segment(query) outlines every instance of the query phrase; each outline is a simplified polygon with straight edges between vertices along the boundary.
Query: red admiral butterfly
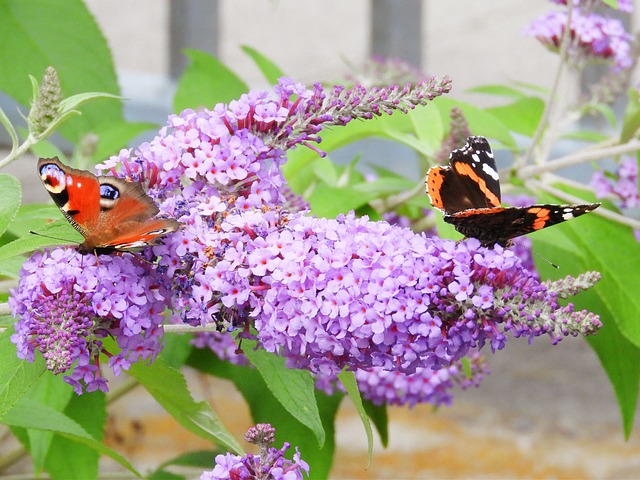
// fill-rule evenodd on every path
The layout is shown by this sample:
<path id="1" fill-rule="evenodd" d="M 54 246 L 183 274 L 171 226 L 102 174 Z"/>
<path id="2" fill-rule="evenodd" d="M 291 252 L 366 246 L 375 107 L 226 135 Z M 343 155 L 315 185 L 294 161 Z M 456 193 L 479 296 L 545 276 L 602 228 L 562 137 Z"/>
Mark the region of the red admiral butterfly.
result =
<path id="1" fill-rule="evenodd" d="M 525 207 L 502 207 L 499 179 L 494 158 L 488 141 L 483 137 L 472 136 L 467 139 L 467 143 L 463 148 L 452 151 L 449 157 L 450 165 L 432 167 L 427 174 L 426 181 L 427 190 L 432 206 L 444 211 L 444 221 L 454 225 L 457 231 L 465 236 L 478 239 L 483 246 L 492 246 L 496 244 L 506 247 L 510 245 L 513 238 L 566 221 L 596 209 L 601 204 L 567 205 L 556 205 L 544 204 Z"/>

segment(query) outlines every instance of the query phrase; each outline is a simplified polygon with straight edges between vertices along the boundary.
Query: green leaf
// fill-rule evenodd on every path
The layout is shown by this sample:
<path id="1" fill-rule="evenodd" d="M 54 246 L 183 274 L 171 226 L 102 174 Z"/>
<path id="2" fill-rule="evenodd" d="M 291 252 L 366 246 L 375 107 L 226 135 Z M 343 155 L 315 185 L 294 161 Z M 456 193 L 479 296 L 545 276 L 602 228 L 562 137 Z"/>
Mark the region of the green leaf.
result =
<path id="1" fill-rule="evenodd" d="M 509 126 L 505 124 L 493 114 L 485 110 L 479 108 L 473 105 L 458 101 L 445 97 L 439 97 L 433 104 L 447 116 L 453 107 L 457 107 L 462 110 L 464 116 L 468 123 L 469 128 L 473 135 L 480 135 L 498 140 L 508 148 L 513 150 L 517 149 L 517 145 L 510 132 Z"/>
<path id="2" fill-rule="evenodd" d="M 59 412 L 63 411 L 70 400 L 73 392 L 71 385 L 64 383 L 61 377 L 47 374 L 41 376 L 39 380 L 29 389 L 24 398 L 42 405 L 45 405 Z M 36 430 L 28 430 L 27 433 L 29 439 L 30 451 L 33 461 L 35 470 L 39 472 L 44 466 L 54 435 L 52 431 Z"/>
<path id="3" fill-rule="evenodd" d="M 255 342 L 243 341 L 243 352 L 260 373 L 271 392 L 291 415 L 313 432 L 320 446 L 325 443 L 325 432 L 320 418 L 314 390 L 314 381 L 308 371 L 286 368 L 284 359 L 261 349 L 254 350 Z"/>
<path id="4" fill-rule="evenodd" d="M 20 207 L 22 198 L 22 189 L 19 181 L 14 176 L 0 172 L 0 235 L 2 235 L 10 224 L 14 219 Z"/>
<path id="5" fill-rule="evenodd" d="M 473 93 L 478 93 L 499 96 L 508 97 L 512 98 L 516 100 L 522 100 L 527 96 L 519 90 L 509 86 L 497 84 L 498 85 L 484 85 L 468 89 L 467 91 Z"/>
<path id="6" fill-rule="evenodd" d="M 631 228 L 613 222 L 602 218 L 593 213 L 567 223 L 563 228 L 565 233 L 569 234 L 574 246 L 583 256 L 585 269 L 599 271 L 602 275 L 602 280 L 598 284 L 596 290 L 603 303 L 607 306 L 622 334 L 637 347 L 640 347 L 640 298 L 635 290 L 635 286 L 640 285 L 640 270 L 635 262 L 629 260 L 628 255 L 620 255 L 620 252 L 632 252 L 637 251 L 638 245 Z"/>
<path id="7" fill-rule="evenodd" d="M 509 105 L 496 107 L 487 109 L 487 112 L 491 113 L 512 131 L 531 137 L 533 136 L 542 116 L 544 108 L 544 103 L 541 99 L 534 97 L 529 97 L 520 99 Z"/>
<path id="8" fill-rule="evenodd" d="M 427 108 L 416 108 L 412 110 L 407 114 L 413 125 L 420 148 L 415 148 L 418 152 L 432 157 L 440 147 L 444 136 L 445 126 L 443 122 L 441 114 L 438 109 L 426 107 Z"/>
<path id="9" fill-rule="evenodd" d="M 192 49 L 186 49 L 185 54 L 190 58 L 190 63 L 180 78 L 173 103 L 174 111 L 178 112 L 188 108 L 196 109 L 203 107 L 212 109 L 217 103 L 225 103 L 238 98 L 249 89 L 245 83 L 220 61 L 207 53 Z"/>
<path id="10" fill-rule="evenodd" d="M 614 389 L 619 406 L 626 440 L 628 440 L 633 429 L 635 416 L 638 404 L 638 394 L 640 386 L 640 349 L 627 340 L 620 332 L 615 322 L 606 321 L 614 316 L 600 300 L 596 292 L 586 292 L 582 295 L 585 300 L 583 306 L 589 310 L 600 313 L 603 325 L 597 335 L 587 337 L 587 341 L 596 353 Z"/>
<path id="11" fill-rule="evenodd" d="M 77 423 L 64 414 L 49 407 L 24 398 L 20 403 L 14 406 L 3 418 L 3 422 L 11 426 L 52 431 L 64 437 L 88 446 L 100 453 L 108 456 L 137 476 L 142 477 L 127 460 L 119 454 L 104 445 L 93 437 Z"/>
<path id="12" fill-rule="evenodd" d="M 604 3 L 610 7 L 615 9 L 619 9 L 619 7 L 618 0 L 602 0 L 603 2 Z"/>
<path id="13" fill-rule="evenodd" d="M 83 242 L 81 235 L 65 220 L 61 220 L 45 226 L 36 231 L 37 234 L 31 234 L 8 243 L 0 247 L 0 260 L 24 253 L 30 252 L 41 247 L 60 245 L 68 239 L 69 244 L 79 244 Z"/>
<path id="14" fill-rule="evenodd" d="M 640 127 L 640 93 L 637 89 L 633 88 L 628 91 L 628 100 L 625 111 L 622 129 L 620 136 L 620 143 L 625 143 L 636 136 Z"/>
<path id="15" fill-rule="evenodd" d="M 192 335 L 169 335 L 165 335 L 165 344 L 160 354 L 160 356 L 166 364 L 176 369 L 180 369 L 184 364 L 186 360 L 189 356 L 193 347 L 191 343 L 192 339 Z"/>
<path id="16" fill-rule="evenodd" d="M 277 84 L 279 78 L 287 75 L 276 65 L 276 64 L 261 53 L 254 49 L 244 44 L 241 48 L 254 62 L 258 67 L 269 84 L 273 85 Z"/>
<path id="17" fill-rule="evenodd" d="M 367 415 L 373 423 L 380 437 L 382 445 L 386 448 L 388 445 L 389 439 L 387 406 L 385 404 L 378 406 L 369 401 L 363 401 L 363 405 Z"/>
<path id="18" fill-rule="evenodd" d="M 2 35 L 2 48 L 0 52 L 0 89 L 25 106 L 30 105 L 33 90 L 27 75 L 32 75 L 40 81 L 47 66 L 54 66 L 58 73 L 64 97 L 91 91 L 99 91 L 118 96 L 119 90 L 114 67 L 107 44 L 93 17 L 81 0 L 67 0 L 63 2 L 50 2 L 42 0 L 5 0 L 0 3 L 0 31 Z M 99 123 L 122 120 L 122 103 L 101 100 L 82 107 L 82 116 L 71 119 L 60 128 L 60 134 L 75 143 L 88 131 Z"/>
<path id="19" fill-rule="evenodd" d="M 235 439 L 224 426 L 216 414 L 206 402 L 195 402 L 191 396 L 184 377 L 180 371 L 168 366 L 159 358 L 154 363 L 149 365 L 141 362 L 132 365 L 128 373 L 139 381 L 167 412 L 187 430 L 200 437 L 218 444 L 240 454 L 243 450 Z"/>
<path id="20" fill-rule="evenodd" d="M 18 279 L 19 277 L 19 272 L 24 262 L 24 258 L 16 256 L 2 260 L 0 263 L 0 276 L 9 277 L 9 278 Z"/>
<path id="21" fill-rule="evenodd" d="M 328 478 L 335 451 L 335 419 L 343 394 L 328 396 L 321 392 L 316 392 L 316 399 L 326 436 L 326 440 L 323 446 L 319 447 L 315 437 L 308 428 L 295 419 L 291 415 L 273 395 L 260 374 L 256 369 L 248 366 L 240 366 L 219 360 L 211 351 L 200 349 L 194 349 L 188 363 L 192 367 L 200 371 L 222 378 L 227 379 L 234 384 L 246 400 L 250 408 L 254 423 L 269 423 L 276 428 L 276 444 L 278 448 L 284 440 L 294 446 L 298 446 L 304 460 L 311 466 L 312 478 Z"/>
<path id="22" fill-rule="evenodd" d="M 368 447 L 368 460 L 367 469 L 371 463 L 373 452 L 373 434 L 369 417 L 363 405 L 361 396 L 357 386 L 357 381 L 353 372 L 346 370 L 338 374 L 338 378 L 344 387 L 347 393 L 354 405 L 361 419 L 367 437 Z"/>
<path id="23" fill-rule="evenodd" d="M 25 394 L 39 379 L 45 371 L 43 359 L 38 354 L 34 362 L 29 362 L 17 357 L 16 345 L 11 342 L 10 338 L 13 332 L 13 328 L 9 328 L 0 334 L 0 421 L 4 422 L 4 417 L 7 412 L 12 409 Z"/>
<path id="24" fill-rule="evenodd" d="M 322 139 L 321 148 L 324 152 L 330 152 L 346 145 L 365 138 L 376 137 L 389 139 L 402 133 L 410 133 L 414 131 L 413 126 L 407 115 L 398 112 L 390 116 L 378 117 L 370 120 L 354 122 L 342 127 L 336 127 L 330 130 L 322 130 L 321 135 Z M 283 166 L 283 172 L 292 190 L 296 192 L 302 192 L 308 184 L 310 165 L 320 158 L 317 152 L 304 146 L 300 146 L 287 152 L 288 160 Z"/>
<path id="25" fill-rule="evenodd" d="M 98 478 L 99 452 L 91 446 L 78 443 L 68 438 L 56 436 L 50 450 L 46 465 L 46 470 L 54 478 Z M 103 392 L 97 391 L 80 396 L 73 395 L 64 412 L 70 419 L 76 422 L 92 436 L 98 440 L 102 440 L 104 427 L 107 415 L 106 406 L 106 396 Z M 73 462 L 69 462 L 69 458 L 73 458 Z"/>
<path id="26" fill-rule="evenodd" d="M 594 212 L 558 226 L 543 230 L 532 237 L 536 251 L 560 265 L 560 270 L 553 269 L 539 261 L 537 266 L 542 276 L 555 278 L 569 274 L 574 276 L 585 271 L 600 271 L 603 279 L 593 288 L 572 299 L 578 309 L 585 308 L 599 314 L 606 329 L 589 340 L 599 357 L 613 385 L 619 403 L 626 435 L 631 431 L 637 404 L 640 369 L 638 360 L 640 340 L 640 301 L 634 287 L 640 283 L 640 272 L 635 262 L 629 260 L 629 256 L 619 253 L 637 251 L 638 246 L 631 229 L 598 216 Z M 540 201 L 558 203 L 553 197 L 542 197 Z"/>
<path id="27" fill-rule="evenodd" d="M 130 142 L 139 135 L 149 130 L 157 130 L 157 125 L 150 122 L 129 122 L 123 121 L 121 122 L 111 122 L 97 126 L 92 131 L 98 138 L 97 148 L 93 156 L 94 163 L 98 162 L 118 153 L 122 148 L 126 148 Z M 87 164 L 84 168 L 90 168 Z"/>
<path id="28" fill-rule="evenodd" d="M 594 142 L 592 143 L 602 142 L 610 138 L 609 136 L 601 132 L 584 130 L 574 130 L 576 131 L 567 132 L 560 137 L 564 139 L 569 139 L 581 141 Z"/>
<path id="29" fill-rule="evenodd" d="M 102 99 L 123 100 L 121 96 L 104 92 L 85 92 L 66 97 L 61 100 L 59 106 L 60 113 L 63 114 L 74 111 L 82 105 L 97 99 Z"/>
<path id="30" fill-rule="evenodd" d="M 17 237 L 30 236 L 29 232 L 36 230 L 62 217 L 60 211 L 54 204 L 22 204 L 16 214 L 15 221 L 10 224 L 7 231 Z"/>
<path id="31" fill-rule="evenodd" d="M 163 469 L 169 466 L 185 466 L 198 467 L 204 469 L 211 469 L 216 452 L 211 450 L 200 450 L 185 453 L 162 463 L 158 469 Z"/>
<path id="32" fill-rule="evenodd" d="M 322 217 L 332 218 L 339 214 L 354 210 L 366 204 L 377 197 L 376 192 L 370 192 L 366 194 L 350 187 L 340 188 L 330 186 L 321 181 L 318 181 L 307 199 L 315 216 Z"/>

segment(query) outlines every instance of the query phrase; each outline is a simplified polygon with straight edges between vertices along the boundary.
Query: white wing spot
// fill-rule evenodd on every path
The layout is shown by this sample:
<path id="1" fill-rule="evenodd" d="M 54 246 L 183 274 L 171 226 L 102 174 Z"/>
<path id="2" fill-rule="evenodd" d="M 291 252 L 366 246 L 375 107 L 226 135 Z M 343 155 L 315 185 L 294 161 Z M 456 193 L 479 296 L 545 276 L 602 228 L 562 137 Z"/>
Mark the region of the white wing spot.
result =
<path id="1" fill-rule="evenodd" d="M 482 168 L 483 172 L 492 178 L 496 181 L 499 181 L 499 177 L 498 172 L 486 163 L 483 163 Z"/>

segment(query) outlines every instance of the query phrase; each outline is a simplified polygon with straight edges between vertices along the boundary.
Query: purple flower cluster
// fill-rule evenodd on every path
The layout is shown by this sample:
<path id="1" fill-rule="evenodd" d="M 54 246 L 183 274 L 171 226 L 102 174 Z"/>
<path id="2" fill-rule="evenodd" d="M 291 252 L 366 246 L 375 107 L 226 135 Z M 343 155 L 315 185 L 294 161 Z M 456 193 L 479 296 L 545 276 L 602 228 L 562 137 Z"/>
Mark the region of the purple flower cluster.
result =
<path id="1" fill-rule="evenodd" d="M 102 352 L 110 356 L 108 364 L 116 376 L 136 361 L 155 357 L 161 344 L 163 315 L 168 297 L 167 291 L 156 282 L 151 266 L 131 257 L 101 256 L 99 262 L 94 255 L 83 256 L 73 249 L 61 248 L 55 250 L 35 253 L 22 266 L 18 288 L 13 291 L 9 301 L 13 315 L 21 318 L 15 325 L 16 332 L 11 339 L 17 345 L 19 357 L 33 361 L 35 349 L 43 354 L 48 369 L 57 374 L 73 371 L 63 379 L 73 386 L 76 393 L 81 394 L 85 386 L 88 391 L 100 390 L 107 391 L 106 381 L 100 372 L 98 357 Z M 117 355 L 111 355 L 104 348 L 102 339 L 111 335 L 117 340 L 120 351 Z"/>
<path id="2" fill-rule="evenodd" d="M 269 446 L 274 440 L 275 430 L 270 424 L 259 424 L 250 428 L 245 435 L 246 441 L 260 446 L 260 456 L 249 454 L 242 456 L 229 453 L 217 455 L 215 459 L 216 465 L 213 470 L 205 472 L 200 476 L 200 480 L 300 480 L 304 479 L 303 472 L 309 475 L 309 465 L 303 461 L 297 448 L 292 460 L 285 459 L 284 454 L 291 446 L 285 442 L 280 450 Z"/>
<path id="3" fill-rule="evenodd" d="M 503 348 L 508 330 L 519 336 L 549 334 L 555 342 L 563 335 L 594 332 L 600 325 L 597 318 L 574 313 L 572 306 L 559 306 L 556 292 L 549 292 L 534 274 L 523 268 L 519 259 L 511 251 L 484 249 L 474 239 L 459 243 L 417 235 L 407 229 L 348 215 L 333 219 L 321 219 L 275 211 L 229 214 L 220 225 L 216 243 L 212 244 L 209 264 L 196 273 L 209 288 L 200 301 L 210 308 L 200 311 L 199 324 L 228 321 L 235 326 L 251 322 L 264 349 L 286 356 L 290 367 L 309 369 L 315 373 L 336 374 L 345 367 L 355 370 L 376 367 L 410 374 L 420 367 L 436 369 L 448 366 L 488 342 L 494 350 Z"/>
<path id="4" fill-rule="evenodd" d="M 631 49 L 632 38 L 620 20 L 595 13 L 584 12 L 579 8 L 573 8 L 570 26 L 571 30 L 569 51 L 570 59 L 575 65 L 580 65 L 587 60 L 596 59 L 612 61 L 615 71 L 627 69 L 632 66 Z M 553 11 L 537 19 L 525 30 L 525 34 L 535 37 L 544 45 L 553 50 L 557 50 L 560 46 L 563 36 L 568 14 L 566 11 Z"/>
<path id="5" fill-rule="evenodd" d="M 477 352 L 473 352 L 469 358 L 470 376 L 466 375 L 461 361 L 456 362 L 447 367 L 436 370 L 425 368 L 417 368 L 413 374 L 406 374 L 401 372 L 385 370 L 380 367 L 373 367 L 366 370 L 356 370 L 355 375 L 359 390 L 363 398 L 370 401 L 376 405 L 391 405 L 412 407 L 418 404 L 429 403 L 435 406 L 451 405 L 453 397 L 452 390 L 456 384 L 463 389 L 479 385 L 484 375 L 489 372 L 482 356 Z M 335 376 L 317 374 L 315 387 L 330 395 L 338 390 L 343 391 L 343 386 Z"/>
<path id="6" fill-rule="evenodd" d="M 594 171 L 590 184 L 594 190 L 597 198 L 616 198 L 619 202 L 620 209 L 635 208 L 640 206 L 640 197 L 638 179 L 638 164 L 636 159 L 631 157 L 624 157 L 620 162 L 618 169 L 615 173 L 602 170 Z"/>
<path id="7" fill-rule="evenodd" d="M 173 322 L 241 329 L 241 336 L 255 335 L 264 349 L 287 357 L 288 365 L 331 376 L 346 367 L 357 371 L 377 368 L 409 375 L 421 369 L 446 369 L 488 342 L 494 351 L 503 347 L 507 334 L 536 336 L 547 333 L 555 342 L 563 336 L 592 333 L 600 326 L 597 316 L 558 304 L 558 299 L 574 286 L 546 286 L 510 251 L 483 248 L 474 240 L 456 243 L 413 233 L 408 229 L 349 215 L 333 219 L 312 218 L 300 212 L 303 202 L 288 192 L 280 168 L 288 149 L 300 144 L 314 148 L 323 126 L 343 125 L 356 118 L 366 119 L 423 104 L 448 90 L 449 81 L 433 79 L 413 86 L 366 89 L 362 87 L 307 90 L 283 78 L 273 92 L 250 92 L 233 103 L 198 112 L 188 110 L 172 117 L 154 140 L 105 162 L 103 166 L 126 178 L 145 180 L 162 213 L 178 219 L 184 226 L 144 253 L 157 264 L 144 263 L 131 255 L 94 258 L 65 249 L 34 255 L 26 264 L 11 302 L 14 315 L 21 316 L 14 339 L 22 356 L 32 358 L 36 347 L 46 354 L 51 370 L 64 371 L 76 365 L 70 380 L 79 392 L 83 381 L 89 389 L 107 389 L 94 359 L 104 350 L 100 339 L 111 334 L 123 350 L 108 361 L 115 374 L 139 358 L 153 358 L 160 346 L 162 312 L 169 308 Z M 578 286 L 586 289 L 598 280 L 594 277 Z M 218 341 L 211 336 L 198 340 L 204 344 Z M 230 355 L 230 346 L 223 340 L 218 344 Z"/>

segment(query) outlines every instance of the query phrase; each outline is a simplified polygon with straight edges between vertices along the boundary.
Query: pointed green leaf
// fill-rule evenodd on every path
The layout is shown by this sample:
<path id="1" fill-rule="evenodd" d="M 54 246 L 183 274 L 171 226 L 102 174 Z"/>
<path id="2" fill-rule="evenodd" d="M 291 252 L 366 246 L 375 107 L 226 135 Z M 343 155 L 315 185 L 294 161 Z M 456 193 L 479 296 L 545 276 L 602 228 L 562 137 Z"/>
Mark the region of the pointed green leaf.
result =
<path id="1" fill-rule="evenodd" d="M 196 435 L 238 453 L 242 453 L 242 448 L 225 427 L 216 414 L 206 402 L 195 402 L 191 396 L 184 377 L 180 371 L 168 366 L 159 358 L 152 364 L 139 363 L 132 365 L 128 373 L 139 381 L 164 409 L 187 430 Z"/>
<path id="2" fill-rule="evenodd" d="M 14 176 L 0 172 L 0 235 L 2 235 L 10 224 L 14 219 L 20 207 L 22 199 L 22 189 L 19 181 Z"/>
<path id="3" fill-rule="evenodd" d="M 308 371 L 286 368 L 284 359 L 261 349 L 254 350 L 251 342 L 243 340 L 243 351 L 245 355 L 258 370 L 272 393 L 289 413 L 313 432 L 320 446 L 325 443 L 325 432 L 321 421 L 315 396 L 314 381 Z"/>
<path id="4" fill-rule="evenodd" d="M 80 444 L 68 438 L 56 436 L 51 447 L 46 464 L 46 470 L 54 478 L 97 478 L 100 456 L 98 451 L 88 445 Z M 97 391 L 83 395 L 73 395 L 64 412 L 70 419 L 76 422 L 96 440 L 102 440 L 104 435 L 104 428 L 107 416 L 106 405 L 106 396 L 103 392 Z M 69 462 L 69 458 L 73 458 L 73 462 Z"/>
<path id="5" fill-rule="evenodd" d="M 61 215 L 60 211 L 54 204 L 34 204 L 30 203 L 21 205 L 16 215 L 15 220 L 6 230 L 17 237 L 28 236 L 30 231 L 36 230 L 53 221 L 60 219 Z"/>
<path id="6" fill-rule="evenodd" d="M 103 92 L 86 92 L 67 97 L 62 100 L 59 107 L 62 114 L 73 111 L 82 105 L 96 99 L 108 99 L 123 100 L 121 96 Z"/>
<path id="7" fill-rule="evenodd" d="M 633 88 L 628 91 L 628 100 L 625 111 L 622 129 L 620 136 L 620 143 L 626 143 L 637 135 L 640 128 L 640 93 L 637 89 Z"/>
<path id="8" fill-rule="evenodd" d="M 497 118 L 512 131 L 518 133 L 531 137 L 533 136 L 542 116 L 545 104 L 541 99 L 534 97 L 528 97 L 516 101 L 509 105 L 490 108 L 486 110 Z"/>
<path id="9" fill-rule="evenodd" d="M 570 300 L 576 304 L 576 309 L 586 309 L 600 315 L 604 326 L 595 337 L 590 337 L 589 342 L 596 351 L 616 393 L 626 434 L 630 434 L 637 406 L 640 369 L 638 358 L 640 354 L 640 328 L 638 320 L 640 316 L 640 302 L 634 288 L 640 281 L 640 272 L 628 255 L 620 255 L 620 252 L 632 252 L 638 248 L 635 238 L 629 228 L 590 213 L 579 218 L 542 231 L 533 235 L 534 250 L 560 266 L 559 271 L 541 262 L 536 263 L 543 278 L 578 274 L 587 271 L 595 270 L 602 274 L 602 280 L 593 288 Z M 557 199 L 543 196 L 542 201 L 558 203 Z"/>
<path id="10" fill-rule="evenodd" d="M 626 440 L 628 440 L 632 431 L 638 404 L 638 394 L 640 386 L 640 349 L 627 340 L 620 332 L 615 322 L 607 320 L 613 316 L 600 300 L 595 292 L 586 292 L 584 307 L 591 311 L 599 312 L 604 325 L 597 335 L 587 337 L 587 340 L 596 353 L 614 389 L 620 410 Z"/>
<path id="11" fill-rule="evenodd" d="M 211 109 L 218 103 L 226 103 L 241 96 L 248 91 L 248 86 L 232 71 L 216 58 L 204 52 L 187 48 L 185 54 L 190 58 L 190 63 L 180 78 L 173 103 L 174 111 L 179 112 L 187 108 L 197 109 L 203 107 Z"/>
<path id="12" fill-rule="evenodd" d="M 45 405 L 59 412 L 63 411 L 70 400 L 73 393 L 72 387 L 63 381 L 62 376 L 55 376 L 51 374 L 45 374 L 40 377 L 39 381 L 35 383 L 27 393 L 25 397 L 39 404 Z M 35 471 L 41 471 L 44 467 L 45 463 L 54 435 L 52 431 L 36 430 L 28 430 L 27 434 L 29 438 L 30 452 L 34 465 Z"/>
<path id="13" fill-rule="evenodd" d="M 62 245 L 67 240 L 70 245 L 77 245 L 83 242 L 83 237 L 65 220 L 60 220 L 40 228 L 35 232 L 38 234 L 30 234 L 8 243 L 0 247 L 0 260 L 29 252 L 42 247 Z"/>
<path id="14" fill-rule="evenodd" d="M 4 421 L 3 419 L 6 413 L 13 408 L 16 404 L 25 394 L 39 379 L 44 373 L 44 363 L 41 356 L 36 356 L 35 362 L 30 362 L 18 358 L 17 355 L 16 345 L 9 341 L 14 329 L 10 328 L 0 334 L 0 421 Z"/>
<path id="15" fill-rule="evenodd" d="M 441 114 L 438 109 L 426 107 L 427 108 L 415 108 L 407 114 L 412 123 L 415 130 L 415 134 L 419 143 L 419 147 L 415 151 L 431 156 L 439 149 L 444 136 L 445 126 L 442 119 Z"/>
<path id="16" fill-rule="evenodd" d="M 107 158 L 112 155 L 117 155 L 121 148 L 126 148 L 132 140 L 133 140 L 139 135 L 150 130 L 157 130 L 157 125 L 150 122 L 131 122 L 123 121 L 121 122 L 111 122 L 97 126 L 92 131 L 98 138 L 96 150 L 92 157 L 95 163 Z M 90 168 L 88 164 L 85 168 Z"/>
<path id="17" fill-rule="evenodd" d="M 504 85 L 497 85 L 483 85 L 476 87 L 471 88 L 467 90 L 468 92 L 499 96 L 508 97 L 512 98 L 516 100 L 520 100 L 526 97 L 524 93 L 517 89 L 510 86 Z"/>
<path id="18" fill-rule="evenodd" d="M 369 401 L 363 401 L 363 405 L 367 415 L 376 428 L 380 437 L 382 445 L 386 448 L 388 445 L 389 438 L 388 423 L 388 416 L 386 404 L 380 405 L 375 405 Z"/>
<path id="19" fill-rule="evenodd" d="M 373 453 L 373 434 L 369 417 L 364 407 L 360 393 L 357 386 L 357 381 L 353 372 L 345 370 L 338 375 L 338 378 L 344 387 L 347 393 L 354 405 L 361 419 L 367 437 L 368 447 L 368 462 L 367 467 L 370 465 Z"/>
<path id="20" fill-rule="evenodd" d="M 335 451 L 335 421 L 339 405 L 344 396 L 340 394 L 328 396 L 318 390 L 316 394 L 316 400 L 326 436 L 326 440 L 323 446 L 319 447 L 317 440 L 308 428 L 295 419 L 291 415 L 273 395 L 262 376 L 256 369 L 249 366 L 240 366 L 219 360 L 211 351 L 200 349 L 194 349 L 190 358 L 188 364 L 199 371 L 227 379 L 234 383 L 249 405 L 254 423 L 271 423 L 276 429 L 276 446 L 279 447 L 285 440 L 293 446 L 299 447 L 302 457 L 311 467 L 312 478 L 328 478 Z"/>
<path id="21" fill-rule="evenodd" d="M 141 476 L 127 460 L 119 454 L 104 445 L 93 437 L 76 422 L 60 412 L 31 400 L 23 399 L 17 404 L 2 418 L 4 424 L 30 429 L 40 429 L 54 432 L 64 437 L 88 446 L 103 454 L 108 456 L 137 476 Z"/>
<path id="22" fill-rule="evenodd" d="M 246 45 L 241 46 L 241 48 L 254 62 L 258 67 L 269 84 L 273 85 L 277 84 L 279 78 L 285 76 L 285 73 L 273 62 L 261 53 L 254 49 Z"/>
<path id="23" fill-rule="evenodd" d="M 32 96 L 32 87 L 27 76 L 32 75 L 40 82 L 45 70 L 50 65 L 57 69 L 64 97 L 91 91 L 97 91 L 118 95 L 119 89 L 112 59 L 107 43 L 90 12 L 81 0 L 67 0 L 63 2 L 49 2 L 38 0 L 3 0 L 0 4 L 0 31 L 2 35 L 2 48 L 0 52 L 0 89 L 25 106 L 29 106 Z M 122 102 L 100 100 L 81 107 L 82 115 L 74 117 L 64 124 L 60 130 L 63 136 L 72 141 L 77 141 L 94 126 L 107 121 L 119 121 L 122 117 Z"/>

